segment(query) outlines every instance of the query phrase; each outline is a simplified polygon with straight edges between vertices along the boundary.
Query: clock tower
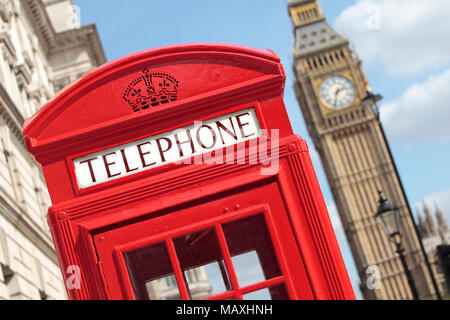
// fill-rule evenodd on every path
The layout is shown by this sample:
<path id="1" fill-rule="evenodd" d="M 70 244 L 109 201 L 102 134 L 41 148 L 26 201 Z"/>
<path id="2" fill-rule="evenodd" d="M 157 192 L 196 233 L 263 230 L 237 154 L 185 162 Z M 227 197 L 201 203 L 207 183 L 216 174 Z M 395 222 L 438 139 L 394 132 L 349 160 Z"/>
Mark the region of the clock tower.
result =
<path id="1" fill-rule="evenodd" d="M 289 0 L 288 10 L 294 26 L 295 40 L 294 57 L 295 91 L 308 131 L 319 154 L 344 228 L 361 281 L 360 287 L 365 299 L 412 299 L 412 294 L 395 247 L 389 240 L 380 222 L 374 218 L 378 205 L 378 189 L 382 189 L 388 199 L 399 207 L 402 237 L 402 241 L 407 259 L 407 263 L 421 297 L 433 296 L 434 290 L 420 249 L 420 245 L 402 188 L 375 112 L 373 100 L 364 99 L 370 91 L 360 58 L 350 49 L 348 40 L 334 31 L 327 22 L 317 0 Z"/>

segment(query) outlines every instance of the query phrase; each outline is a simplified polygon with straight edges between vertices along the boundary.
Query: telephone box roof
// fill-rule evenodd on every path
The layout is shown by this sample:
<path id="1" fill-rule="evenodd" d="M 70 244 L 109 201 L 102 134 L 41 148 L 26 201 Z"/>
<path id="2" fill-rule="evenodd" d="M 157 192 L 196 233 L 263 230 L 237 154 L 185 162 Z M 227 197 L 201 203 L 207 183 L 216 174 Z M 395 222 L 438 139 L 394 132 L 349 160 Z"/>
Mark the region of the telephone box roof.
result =
<path id="1" fill-rule="evenodd" d="M 28 150 L 35 155 L 42 149 L 58 151 L 63 145 L 70 147 L 74 139 L 84 139 L 88 133 L 92 137 L 105 132 L 107 128 L 129 121 L 143 121 L 149 117 L 158 117 L 168 112 L 173 112 L 177 106 L 195 103 L 195 107 L 201 107 L 203 99 L 210 101 L 222 96 L 221 101 L 237 99 L 241 96 L 262 98 L 269 93 L 284 91 L 285 74 L 279 58 L 273 51 L 233 45 L 210 43 L 199 43 L 168 46 L 146 50 L 126 56 L 102 65 L 62 90 L 45 105 L 31 118 L 25 121 L 23 130 Z M 152 107 L 141 111 L 130 98 L 138 85 L 144 85 L 145 76 L 152 76 L 159 81 L 171 82 L 178 90 L 170 103 L 158 105 L 158 109 Z M 144 79 L 140 84 L 139 79 Z"/>

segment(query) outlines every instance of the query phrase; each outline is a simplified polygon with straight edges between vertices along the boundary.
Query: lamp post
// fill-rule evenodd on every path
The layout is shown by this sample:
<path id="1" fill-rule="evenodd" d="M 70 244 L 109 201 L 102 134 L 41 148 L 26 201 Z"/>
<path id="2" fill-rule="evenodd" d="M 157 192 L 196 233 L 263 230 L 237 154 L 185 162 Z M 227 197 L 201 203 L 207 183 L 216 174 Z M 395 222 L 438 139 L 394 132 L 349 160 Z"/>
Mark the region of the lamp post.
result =
<path id="1" fill-rule="evenodd" d="M 379 206 L 375 216 L 380 218 L 383 226 L 390 240 L 393 241 L 396 246 L 403 268 L 414 299 L 418 301 L 419 297 L 414 281 L 414 280 L 409 269 L 407 265 L 406 260 L 404 253 L 404 249 L 401 243 L 401 237 L 399 216 L 398 207 L 394 204 L 388 201 L 386 197 L 383 195 L 381 190 L 378 190 L 379 196 Z"/>
<path id="2" fill-rule="evenodd" d="M 366 96 L 362 100 L 363 105 L 375 115 L 377 123 L 379 127 L 385 144 L 387 149 L 390 160 L 393 165 L 394 171 L 398 179 L 401 191 L 406 203 L 408 213 L 414 227 L 415 232 L 424 258 L 425 263 L 431 279 L 437 299 L 440 300 L 442 299 L 440 292 L 438 288 L 437 283 L 422 242 L 419 230 L 415 222 L 409 202 L 407 198 L 405 190 L 396 165 L 388 142 L 385 134 L 384 129 L 380 120 L 380 115 L 378 103 L 383 97 L 379 94 L 373 94 L 368 86 Z"/>

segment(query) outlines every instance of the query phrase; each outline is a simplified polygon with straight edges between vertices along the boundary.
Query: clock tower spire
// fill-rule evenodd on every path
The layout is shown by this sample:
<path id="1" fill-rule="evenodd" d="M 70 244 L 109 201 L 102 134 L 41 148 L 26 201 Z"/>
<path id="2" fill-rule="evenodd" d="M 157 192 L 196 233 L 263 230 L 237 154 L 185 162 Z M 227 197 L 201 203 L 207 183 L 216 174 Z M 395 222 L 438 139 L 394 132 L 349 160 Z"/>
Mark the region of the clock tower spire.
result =
<path id="1" fill-rule="evenodd" d="M 377 210 L 378 189 L 382 189 L 388 198 L 399 207 L 402 237 L 408 264 L 421 296 L 431 296 L 434 292 L 431 280 L 421 253 L 419 241 L 397 173 L 381 128 L 375 106 L 376 99 L 365 99 L 370 92 L 368 82 L 358 55 L 350 49 L 348 39 L 338 34 L 327 22 L 318 2 L 314 0 L 288 0 L 288 10 L 294 26 L 295 41 L 294 54 L 295 92 L 309 133 L 318 152 L 326 174 L 328 182 L 340 216 L 361 281 L 361 289 L 365 299 L 411 299 L 412 295 L 400 261 L 393 245 L 389 240 L 379 221 L 375 220 L 374 215 Z M 367 285 L 370 276 L 369 267 L 375 265 L 380 269 L 380 289 Z"/>

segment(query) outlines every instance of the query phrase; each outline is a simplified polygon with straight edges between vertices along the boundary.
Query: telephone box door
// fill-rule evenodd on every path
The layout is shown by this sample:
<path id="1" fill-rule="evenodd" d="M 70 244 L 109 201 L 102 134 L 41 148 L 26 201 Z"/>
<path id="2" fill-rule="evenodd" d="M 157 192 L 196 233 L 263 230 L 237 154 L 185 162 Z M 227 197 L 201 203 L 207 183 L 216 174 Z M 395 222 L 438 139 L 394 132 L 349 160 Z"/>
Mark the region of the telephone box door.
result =
<path id="1" fill-rule="evenodd" d="M 130 224 L 97 234 L 94 238 L 95 246 L 104 272 L 110 299 L 273 299 L 310 299 L 314 298 L 298 245 L 292 231 L 291 224 L 277 182 L 269 182 L 264 185 L 250 187 L 245 190 L 238 190 L 232 195 L 218 195 L 213 199 L 204 199 L 203 203 L 193 204 L 189 208 L 178 210 L 169 208 L 160 212 L 149 212 L 148 219 Z"/>

